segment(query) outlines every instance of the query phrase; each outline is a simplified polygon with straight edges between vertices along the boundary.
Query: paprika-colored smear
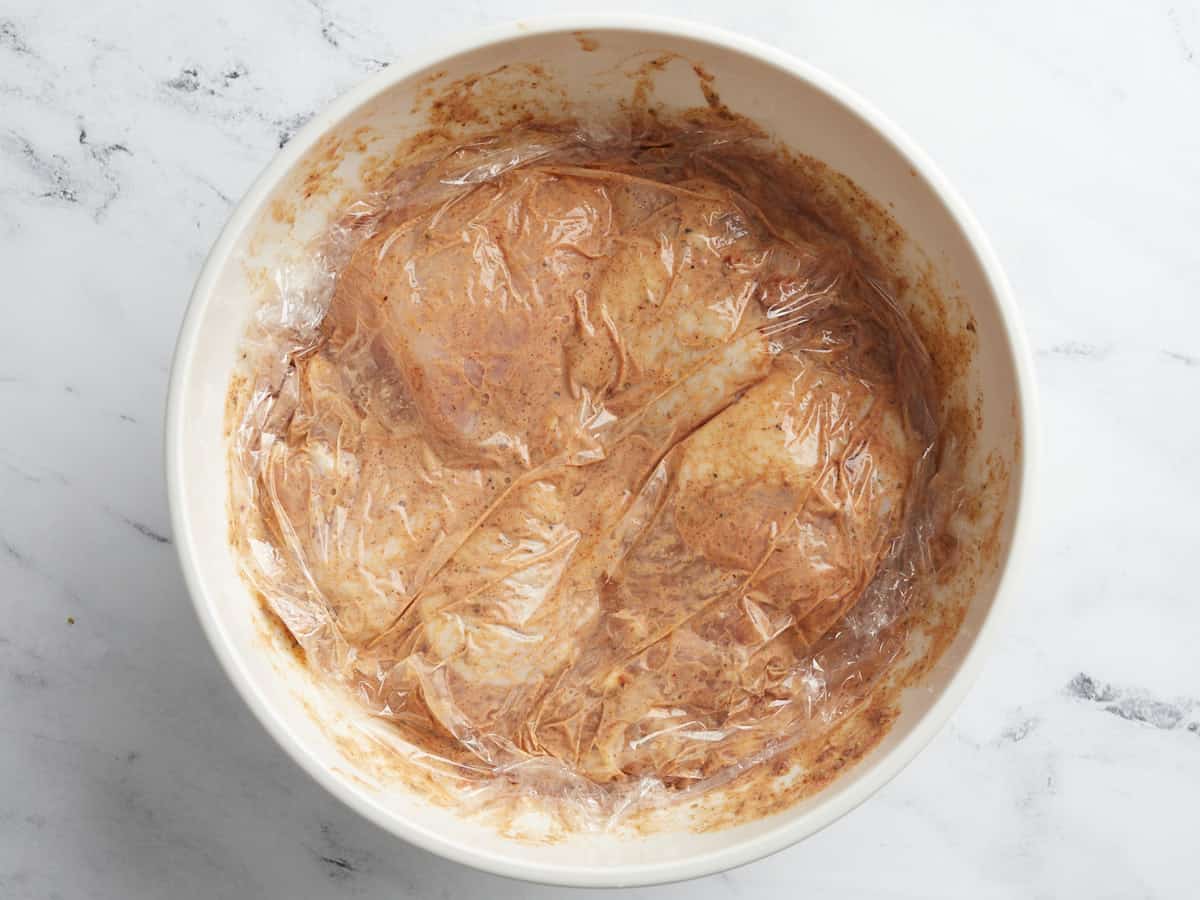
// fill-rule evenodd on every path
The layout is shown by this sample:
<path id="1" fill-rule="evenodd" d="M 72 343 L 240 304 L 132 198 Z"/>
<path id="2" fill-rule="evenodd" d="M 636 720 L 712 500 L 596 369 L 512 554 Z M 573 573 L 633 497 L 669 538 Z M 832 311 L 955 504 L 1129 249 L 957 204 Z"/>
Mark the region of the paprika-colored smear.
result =
<path id="1" fill-rule="evenodd" d="M 383 189 L 351 207 L 322 248 L 322 277 L 264 317 L 257 340 L 262 362 L 234 436 L 230 472 L 246 507 L 232 527 L 247 576 L 323 676 L 340 682 L 445 776 L 483 789 L 537 797 L 582 827 L 615 822 L 624 811 L 705 791 L 833 726 L 864 698 L 902 648 L 904 618 L 918 604 L 927 578 L 938 439 L 929 357 L 890 297 L 889 281 L 780 182 L 754 139 L 730 133 L 662 133 L 634 140 L 530 128 L 482 140 L 396 171 Z"/>

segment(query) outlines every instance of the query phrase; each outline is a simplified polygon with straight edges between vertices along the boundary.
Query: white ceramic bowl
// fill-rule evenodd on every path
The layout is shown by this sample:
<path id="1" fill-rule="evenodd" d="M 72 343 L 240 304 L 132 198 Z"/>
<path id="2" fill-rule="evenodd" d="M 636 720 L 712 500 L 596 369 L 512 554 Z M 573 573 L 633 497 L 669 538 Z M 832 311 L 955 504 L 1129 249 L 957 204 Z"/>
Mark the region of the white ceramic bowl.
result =
<path id="1" fill-rule="evenodd" d="M 196 285 L 180 335 L 171 376 L 166 429 L 166 468 L 174 534 L 186 579 L 207 636 L 239 692 L 281 746 L 335 796 L 393 834 L 441 855 L 488 871 L 535 881 L 584 886 L 649 884 L 704 875 L 754 860 L 808 836 L 858 805 L 896 774 L 931 738 L 959 703 L 995 636 L 998 613 L 1013 597 L 1015 575 L 1028 541 L 1035 414 L 1031 361 L 1005 278 L 974 218 L 927 157 L 887 119 L 824 74 L 772 48 L 712 28 L 652 18 L 607 16 L 514 23 L 447 49 L 399 62 L 374 76 L 314 118 L 276 157 L 240 203 L 210 254 Z M 227 544 L 225 398 L 240 339 L 264 288 L 263 272 L 298 255 L 354 190 L 363 158 L 425 126 L 419 90 L 512 62 L 541 62 L 560 93 L 545 96 L 579 110 L 609 111 L 621 89 L 607 76 L 637 53 L 667 49 L 704 65 L 726 106 L 755 120 L 776 138 L 848 175 L 890 211 L 932 263 L 937 286 L 956 297 L 974 320 L 978 346 L 962 387 L 979 397 L 983 424 L 972 466 L 998 460 L 1009 472 L 1005 511 L 995 533 L 1000 545 L 992 569 L 981 572 L 957 638 L 919 686 L 904 693 L 901 714 L 886 738 L 857 765 L 823 791 L 776 815 L 719 832 L 658 834 L 633 840 L 585 834 L 551 846 L 517 843 L 406 792 L 372 788 L 311 714 L 314 687 L 306 670 L 265 643 L 257 607 L 237 573 Z M 667 105 L 691 106 L 703 102 L 693 73 L 665 71 L 655 93 Z M 323 177 L 338 188 L 314 197 L 295 215 L 279 215 L 277 202 L 295 199 L 318 158 Z"/>

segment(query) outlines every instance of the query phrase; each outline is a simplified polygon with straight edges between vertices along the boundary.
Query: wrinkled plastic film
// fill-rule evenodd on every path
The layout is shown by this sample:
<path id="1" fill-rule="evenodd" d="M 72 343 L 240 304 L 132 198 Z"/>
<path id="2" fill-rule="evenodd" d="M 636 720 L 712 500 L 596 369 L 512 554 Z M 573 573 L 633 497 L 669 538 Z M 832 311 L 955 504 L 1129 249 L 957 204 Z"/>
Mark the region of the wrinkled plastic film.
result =
<path id="1" fill-rule="evenodd" d="M 754 142 L 731 131 L 633 141 L 629 136 L 530 131 L 479 141 L 396 172 L 382 190 L 350 207 L 305 265 L 277 272 L 277 300 L 263 309 L 252 337 L 255 378 L 232 443 L 230 476 L 246 511 L 234 521 L 245 574 L 303 647 L 312 666 L 342 684 L 485 808 L 512 798 L 532 799 L 577 828 L 609 828 L 631 810 L 695 796 L 828 729 L 863 701 L 903 647 L 903 625 L 930 567 L 926 545 L 937 438 L 928 360 L 882 277 L 780 184 Z"/>

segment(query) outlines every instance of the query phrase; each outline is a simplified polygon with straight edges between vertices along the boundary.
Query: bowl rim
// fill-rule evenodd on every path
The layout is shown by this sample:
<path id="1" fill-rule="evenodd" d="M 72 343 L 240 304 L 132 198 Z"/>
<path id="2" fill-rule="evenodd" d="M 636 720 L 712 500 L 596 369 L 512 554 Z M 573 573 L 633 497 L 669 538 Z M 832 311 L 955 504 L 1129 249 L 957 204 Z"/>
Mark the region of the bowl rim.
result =
<path id="1" fill-rule="evenodd" d="M 862 803 L 903 770 L 941 729 L 965 697 L 1016 598 L 1019 578 L 1030 553 L 1039 437 L 1033 359 L 1010 285 L 978 221 L 935 164 L 898 126 L 855 93 L 824 72 L 782 50 L 725 29 L 674 18 L 641 14 L 546 15 L 516 20 L 443 43 L 375 73 L 319 111 L 266 166 L 237 205 L 209 253 L 193 288 L 177 340 L 169 378 L 164 425 L 164 461 L 174 542 L 187 587 L 207 639 L 239 694 L 275 741 L 324 788 L 355 811 L 397 837 L 447 859 L 494 874 L 540 883 L 578 887 L 644 886 L 701 877 L 761 859 L 817 833 Z M 921 176 L 964 235 L 993 293 L 1016 375 L 1016 413 L 1021 432 L 1021 455 L 1011 475 L 1015 482 L 1012 541 L 997 582 L 995 597 L 962 661 L 933 705 L 886 755 L 860 770 L 853 784 L 800 818 L 784 821 L 768 831 L 705 854 L 676 861 L 619 865 L 570 865 L 529 862 L 478 848 L 385 813 L 361 792 L 326 769 L 259 692 L 213 612 L 213 599 L 198 563 L 193 529 L 184 512 L 182 455 L 185 387 L 193 367 L 199 333 L 217 282 L 237 242 L 278 182 L 331 127 L 382 92 L 447 58 L 515 39 L 576 32 L 637 32 L 711 44 L 756 59 L 816 88 L 871 128 Z"/>

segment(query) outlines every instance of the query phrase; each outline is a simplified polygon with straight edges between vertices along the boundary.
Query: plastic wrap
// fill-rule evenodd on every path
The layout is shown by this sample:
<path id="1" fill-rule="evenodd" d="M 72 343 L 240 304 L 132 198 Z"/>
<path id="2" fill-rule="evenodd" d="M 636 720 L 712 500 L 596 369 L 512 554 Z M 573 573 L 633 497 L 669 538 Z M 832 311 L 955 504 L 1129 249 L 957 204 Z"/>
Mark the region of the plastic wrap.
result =
<path id="1" fill-rule="evenodd" d="M 278 298 L 258 319 L 254 381 L 231 450 L 231 476 L 246 511 L 233 524 L 246 575 L 303 647 L 312 666 L 347 686 L 372 713 L 392 723 L 412 752 L 487 806 L 504 797 L 534 798 L 577 828 L 608 828 L 630 809 L 695 796 L 829 727 L 862 700 L 901 647 L 901 623 L 927 569 L 928 502 L 936 439 L 928 361 L 879 274 L 782 182 L 753 139 L 734 133 L 668 134 L 642 140 L 533 129 L 478 141 L 395 172 L 383 189 L 351 207 L 304 267 L 277 272 Z"/>

